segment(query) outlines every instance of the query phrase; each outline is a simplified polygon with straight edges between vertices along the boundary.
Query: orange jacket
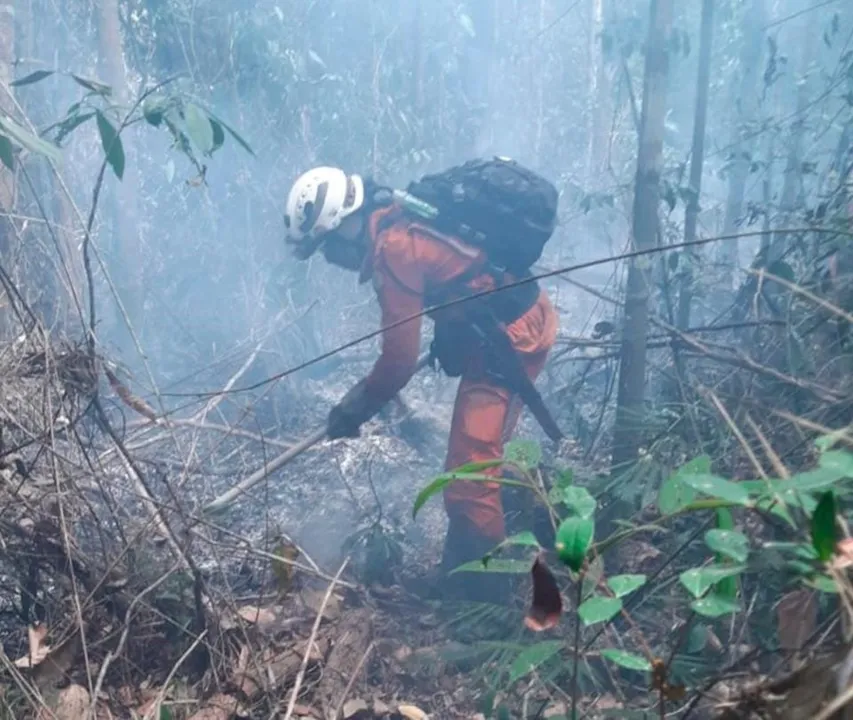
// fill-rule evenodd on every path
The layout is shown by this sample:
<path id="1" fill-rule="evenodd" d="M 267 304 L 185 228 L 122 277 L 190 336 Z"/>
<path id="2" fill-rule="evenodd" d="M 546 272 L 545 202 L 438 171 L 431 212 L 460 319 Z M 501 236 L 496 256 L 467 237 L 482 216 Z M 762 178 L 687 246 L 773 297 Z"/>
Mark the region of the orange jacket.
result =
<path id="1" fill-rule="evenodd" d="M 373 248 L 362 270 L 362 282 L 371 277 L 381 306 L 381 322 L 383 327 L 424 310 L 424 297 L 479 265 L 485 268 L 486 258 L 482 251 L 403 217 L 395 218 L 399 210 L 395 205 L 372 212 L 368 225 Z M 415 369 L 419 353 L 422 318 L 418 318 L 383 332 L 381 353 L 365 381 L 365 391 L 378 406 L 387 402 L 407 384 Z M 541 291 L 536 305 L 505 328 L 517 352 L 533 354 L 551 348 L 557 333 L 557 316 L 546 293 Z M 473 291 L 482 291 L 495 286 L 493 278 L 485 271 L 466 284 Z M 458 314 L 464 313 L 464 303 L 452 310 Z"/>

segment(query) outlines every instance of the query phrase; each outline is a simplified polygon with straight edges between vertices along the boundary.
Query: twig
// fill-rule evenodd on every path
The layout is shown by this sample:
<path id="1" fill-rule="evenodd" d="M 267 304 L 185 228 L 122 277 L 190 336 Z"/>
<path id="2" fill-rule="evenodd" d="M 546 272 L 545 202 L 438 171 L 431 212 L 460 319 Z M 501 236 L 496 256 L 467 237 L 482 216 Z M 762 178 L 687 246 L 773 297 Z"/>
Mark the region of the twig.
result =
<path id="1" fill-rule="evenodd" d="M 703 387 L 699 387 L 700 392 L 710 398 L 712 402 L 726 423 L 741 445 L 760 477 L 766 479 L 767 475 L 758 459 L 739 428 L 734 422 L 725 407 L 713 391 Z"/>
<path id="2" fill-rule="evenodd" d="M 349 561 L 349 555 L 344 560 L 332 581 L 329 585 L 323 598 L 314 623 L 311 634 L 308 640 L 301 664 L 291 695 L 287 710 L 283 720 L 290 720 L 292 716 L 298 695 L 302 685 L 309 658 L 316 639 L 317 633 L 322 620 L 325 608 L 342 573 Z"/>
<path id="3" fill-rule="evenodd" d="M 179 562 L 172 568 L 134 597 L 125 614 L 125 624 L 122 634 L 114 651 L 108 651 L 102 663 L 92 694 L 92 703 L 90 707 L 88 717 L 94 719 L 97 714 L 97 702 L 106 673 L 113 660 L 123 652 L 131 627 L 131 616 L 136 604 L 142 600 L 146 595 L 154 590 L 169 578 L 179 566 Z"/>
<path id="4" fill-rule="evenodd" d="M 370 643 L 357 664 L 350 677 L 331 720 L 337 720 L 341 712 L 345 702 L 354 684 L 355 680 L 358 676 L 368 656 L 372 650 L 375 644 L 375 640 Z"/>
<path id="5" fill-rule="evenodd" d="M 196 638 L 187 650 L 181 656 L 170 671 L 163 684 L 158 694 L 156 701 L 148 712 L 156 712 L 160 715 L 161 706 L 164 700 L 169 685 L 177 671 L 183 663 L 192 653 L 201 641 L 207 634 L 208 630 L 204 629 Z M 146 713 L 145 720 L 149 720 L 152 716 Z"/>

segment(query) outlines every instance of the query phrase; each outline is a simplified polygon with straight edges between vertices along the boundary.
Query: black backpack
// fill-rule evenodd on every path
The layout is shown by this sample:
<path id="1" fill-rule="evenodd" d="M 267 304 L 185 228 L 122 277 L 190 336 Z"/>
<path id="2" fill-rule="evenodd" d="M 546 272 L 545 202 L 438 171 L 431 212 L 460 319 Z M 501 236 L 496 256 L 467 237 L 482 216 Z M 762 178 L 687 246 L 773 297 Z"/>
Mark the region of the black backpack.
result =
<path id="1" fill-rule="evenodd" d="M 493 264 L 517 276 L 524 275 L 540 257 L 557 224 L 558 191 L 552 183 L 533 171 L 508 158 L 497 157 L 489 160 L 476 159 L 424 177 L 409 184 L 406 192 L 438 209 L 438 215 L 429 221 L 436 229 L 453 235 L 468 243 L 483 249 Z"/>

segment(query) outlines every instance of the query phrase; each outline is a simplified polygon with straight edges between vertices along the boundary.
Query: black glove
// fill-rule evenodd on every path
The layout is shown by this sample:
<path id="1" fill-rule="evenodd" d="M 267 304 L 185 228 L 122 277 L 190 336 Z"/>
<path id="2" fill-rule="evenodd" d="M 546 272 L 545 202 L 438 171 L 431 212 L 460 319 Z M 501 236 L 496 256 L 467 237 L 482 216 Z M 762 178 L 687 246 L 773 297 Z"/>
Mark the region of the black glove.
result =
<path id="1" fill-rule="evenodd" d="M 359 383 L 349 391 L 345 397 L 330 411 L 327 423 L 327 437 L 331 439 L 360 437 L 360 425 L 367 421 L 373 414 L 369 408 L 369 402 L 364 390 L 363 384 Z"/>

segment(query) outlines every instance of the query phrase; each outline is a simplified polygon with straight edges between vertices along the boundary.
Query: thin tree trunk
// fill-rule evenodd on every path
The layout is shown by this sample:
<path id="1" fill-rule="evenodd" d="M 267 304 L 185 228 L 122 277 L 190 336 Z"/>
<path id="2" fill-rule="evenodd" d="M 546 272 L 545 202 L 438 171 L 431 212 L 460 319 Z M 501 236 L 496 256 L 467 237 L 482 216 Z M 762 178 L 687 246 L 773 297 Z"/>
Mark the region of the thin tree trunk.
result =
<path id="1" fill-rule="evenodd" d="M 137 333 L 143 332 L 143 283 L 140 239 L 137 232 L 137 209 L 138 187 L 137 172 L 129 135 L 122 135 L 126 159 L 126 166 L 123 178 L 120 182 L 113 177 L 111 212 L 114 230 L 113 254 L 117 262 L 111 269 L 117 280 L 116 284 L 130 321 Z M 118 0 L 99 0 L 99 44 L 101 72 L 105 80 L 113 89 L 113 99 L 123 110 L 128 107 L 129 91 L 124 62 L 123 44 L 120 25 Z M 118 341 L 125 351 L 131 351 L 130 337 L 122 318 L 117 318 Z"/>
<path id="2" fill-rule="evenodd" d="M 684 238 L 686 244 L 695 241 L 701 192 L 706 126 L 713 34 L 714 0 L 703 0 L 700 39 L 698 75 L 689 185 L 689 196 L 685 213 L 685 227 Z M 694 276 L 693 271 L 694 261 L 701 253 L 692 251 L 688 246 L 681 254 L 682 259 L 689 258 L 681 272 L 681 284 L 677 314 L 677 326 L 684 331 L 689 327 L 693 289 Z"/>
<path id="3" fill-rule="evenodd" d="M 658 212 L 660 197 L 659 189 L 669 66 L 667 46 L 672 22 L 673 0 L 652 0 L 645 63 L 641 125 L 633 211 L 633 246 L 639 250 L 653 249 L 657 244 Z M 638 459 L 645 394 L 649 289 L 649 276 L 653 261 L 646 255 L 630 262 L 628 273 L 625 314 L 620 355 L 620 368 L 612 461 L 614 471 Z"/>
<path id="4" fill-rule="evenodd" d="M 758 114 L 757 82 L 759 74 L 766 20 L 765 0 L 752 0 L 744 21 L 743 42 L 740 54 L 740 64 L 741 80 L 735 102 L 731 105 L 739 115 L 736 122 L 732 144 L 733 161 L 730 170 L 723 228 L 723 235 L 734 234 L 742 214 L 746 183 L 752 160 L 748 155 L 751 126 Z M 717 257 L 722 273 L 716 294 L 715 307 L 722 307 L 724 303 L 731 299 L 734 288 L 734 275 L 738 259 L 738 241 L 732 240 L 719 244 Z"/>
<path id="5" fill-rule="evenodd" d="M 589 84 L 587 108 L 587 118 L 588 122 L 587 133 L 588 140 L 587 147 L 586 170 L 587 186 L 591 189 L 603 165 L 602 159 L 604 146 L 607 138 L 605 121 L 606 115 L 606 73 L 602 54 L 601 33 L 603 28 L 604 0 L 591 0 L 591 19 L 589 29 Z"/>

